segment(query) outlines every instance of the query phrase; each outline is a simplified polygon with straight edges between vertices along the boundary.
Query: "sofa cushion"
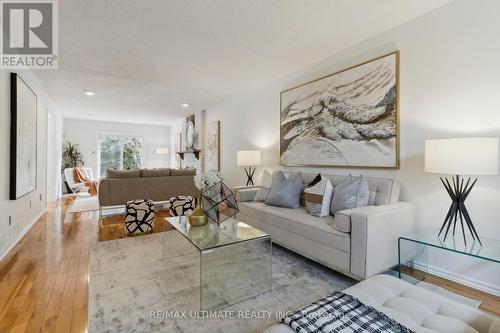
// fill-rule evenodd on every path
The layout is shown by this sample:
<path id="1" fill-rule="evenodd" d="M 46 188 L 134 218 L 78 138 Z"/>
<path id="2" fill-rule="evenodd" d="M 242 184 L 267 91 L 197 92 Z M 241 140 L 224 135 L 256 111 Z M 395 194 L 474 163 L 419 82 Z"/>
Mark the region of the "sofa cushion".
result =
<path id="1" fill-rule="evenodd" d="M 187 168 L 189 169 L 171 169 L 171 176 L 182 176 L 195 175 L 196 173 L 196 169 L 192 168 Z"/>
<path id="2" fill-rule="evenodd" d="M 120 170 L 108 169 L 107 172 L 107 177 L 110 178 L 140 178 L 141 174 L 141 170 Z"/>
<path id="3" fill-rule="evenodd" d="M 141 177 L 147 178 L 150 177 L 166 177 L 170 176 L 171 170 L 170 172 L 170 168 L 161 168 L 157 169 L 141 169 Z"/>
<path id="4" fill-rule="evenodd" d="M 312 216 L 302 207 L 293 209 L 269 206 L 259 202 L 239 202 L 240 214 L 246 215 L 256 220 L 268 223 L 274 226 L 302 236 L 330 247 L 338 249 L 345 252 L 350 252 L 350 234 L 342 232 L 336 229 L 335 224 L 335 220 L 333 216 L 319 217 Z"/>

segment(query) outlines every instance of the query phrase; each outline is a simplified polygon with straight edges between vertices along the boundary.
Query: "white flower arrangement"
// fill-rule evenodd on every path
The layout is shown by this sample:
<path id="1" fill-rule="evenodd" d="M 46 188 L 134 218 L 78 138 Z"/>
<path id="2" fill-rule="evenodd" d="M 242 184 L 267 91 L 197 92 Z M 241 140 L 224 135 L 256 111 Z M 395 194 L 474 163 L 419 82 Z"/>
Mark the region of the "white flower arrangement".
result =
<path id="1" fill-rule="evenodd" d="M 209 171 L 203 174 L 197 174 L 194 178 L 194 182 L 196 187 L 201 191 L 203 191 L 219 182 L 223 181 L 224 177 L 221 172 Z"/>

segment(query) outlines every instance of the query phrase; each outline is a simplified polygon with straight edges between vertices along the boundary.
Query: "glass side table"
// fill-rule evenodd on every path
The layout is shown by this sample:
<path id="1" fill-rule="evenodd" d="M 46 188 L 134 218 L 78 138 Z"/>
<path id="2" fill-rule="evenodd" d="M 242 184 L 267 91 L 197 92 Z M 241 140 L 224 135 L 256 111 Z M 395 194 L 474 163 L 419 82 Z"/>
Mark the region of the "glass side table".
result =
<path id="1" fill-rule="evenodd" d="M 495 264 L 500 264 L 500 240 L 490 239 L 492 238 L 481 237 L 482 247 L 477 240 L 467 239 L 467 245 L 464 243 L 463 236 L 460 234 L 454 237 L 449 235 L 445 242 L 442 235 L 438 238 L 439 229 L 431 228 L 414 233 L 410 235 L 399 237 L 398 242 L 398 271 L 399 277 L 413 283 L 424 280 L 429 271 L 429 251 L 444 251 L 457 254 L 469 258 L 489 262 Z"/>
<path id="2" fill-rule="evenodd" d="M 270 235 L 233 218 L 229 218 L 219 225 L 211 220 L 205 226 L 191 227 L 186 216 L 180 217 L 170 217 L 165 219 L 199 252 L 200 282 L 200 311 L 217 310 L 235 304 L 272 290 L 272 245 Z"/>

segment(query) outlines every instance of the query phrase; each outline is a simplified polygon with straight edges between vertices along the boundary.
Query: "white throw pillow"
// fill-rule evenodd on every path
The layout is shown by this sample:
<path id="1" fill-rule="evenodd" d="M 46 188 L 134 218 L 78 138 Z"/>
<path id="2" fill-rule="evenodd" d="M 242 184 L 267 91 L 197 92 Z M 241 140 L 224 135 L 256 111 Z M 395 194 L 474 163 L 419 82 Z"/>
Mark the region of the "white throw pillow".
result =
<path id="1" fill-rule="evenodd" d="M 261 186 L 262 186 L 266 188 L 270 188 L 272 184 L 272 175 L 269 171 L 265 170 L 263 173 L 262 177 Z"/>
<path id="2" fill-rule="evenodd" d="M 272 176 L 266 169 L 263 173 L 262 178 L 261 185 L 258 190 L 254 198 L 254 201 L 263 202 L 267 199 L 267 197 L 269 194 L 272 182 Z"/>
<path id="3" fill-rule="evenodd" d="M 330 207 L 333 195 L 333 186 L 328 178 L 322 176 L 321 181 L 312 186 L 305 189 L 305 196 L 306 208 L 309 213 L 314 216 L 322 217 L 330 215 Z"/>

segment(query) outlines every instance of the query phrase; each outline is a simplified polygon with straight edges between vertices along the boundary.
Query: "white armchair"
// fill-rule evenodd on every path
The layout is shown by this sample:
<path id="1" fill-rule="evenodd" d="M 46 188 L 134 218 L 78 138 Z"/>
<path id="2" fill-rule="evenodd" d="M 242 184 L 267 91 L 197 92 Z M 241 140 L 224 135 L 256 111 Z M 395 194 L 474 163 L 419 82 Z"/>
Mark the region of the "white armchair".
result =
<path id="1" fill-rule="evenodd" d="M 74 181 L 73 172 L 73 168 L 66 168 L 64 171 L 64 179 L 72 193 L 79 193 L 88 192 L 89 188 L 84 185 L 86 184 L 82 183 L 77 183 Z M 94 179 L 92 168 L 88 167 L 81 167 L 80 169 L 82 170 L 87 178 L 91 180 L 95 180 Z"/>

